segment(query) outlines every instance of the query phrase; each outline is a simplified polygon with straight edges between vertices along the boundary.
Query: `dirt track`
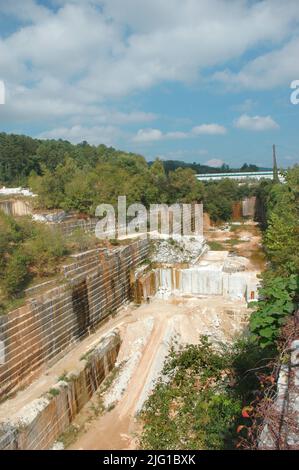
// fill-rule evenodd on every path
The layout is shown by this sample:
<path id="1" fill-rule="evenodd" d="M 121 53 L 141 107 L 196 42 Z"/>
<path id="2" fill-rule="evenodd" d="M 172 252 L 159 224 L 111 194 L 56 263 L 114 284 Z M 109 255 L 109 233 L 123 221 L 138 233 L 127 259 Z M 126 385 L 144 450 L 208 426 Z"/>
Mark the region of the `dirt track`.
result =
<path id="1" fill-rule="evenodd" d="M 221 297 L 216 298 L 186 299 L 167 301 L 156 300 L 148 305 L 144 305 L 133 311 L 129 323 L 121 326 L 121 335 L 124 339 L 120 354 L 120 361 L 126 357 L 128 358 L 136 343 L 145 332 L 145 326 L 149 324 L 149 320 L 153 321 L 152 328 L 144 345 L 140 348 L 139 360 L 131 376 L 125 391 L 116 405 L 112 410 L 84 425 L 85 430 L 69 448 L 73 449 L 107 449 L 112 450 L 121 449 L 135 449 L 138 444 L 137 436 L 139 424 L 136 420 L 135 415 L 140 409 L 148 394 L 152 388 L 154 379 L 159 375 L 168 350 L 171 336 L 176 335 L 182 343 L 197 342 L 200 334 L 210 334 L 213 340 L 220 340 L 231 339 L 242 327 L 242 322 L 245 305 L 242 301 L 228 301 Z M 231 313 L 233 309 L 236 313 L 233 317 Z"/>

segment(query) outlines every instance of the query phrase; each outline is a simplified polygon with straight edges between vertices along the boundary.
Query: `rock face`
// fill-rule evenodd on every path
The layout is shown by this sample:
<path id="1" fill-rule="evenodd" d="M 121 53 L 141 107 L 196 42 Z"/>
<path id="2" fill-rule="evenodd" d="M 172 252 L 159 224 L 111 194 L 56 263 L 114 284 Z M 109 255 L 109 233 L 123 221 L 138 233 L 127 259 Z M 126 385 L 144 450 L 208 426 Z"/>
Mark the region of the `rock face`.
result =
<path id="1" fill-rule="evenodd" d="M 96 328 L 103 319 L 117 311 L 126 301 L 130 300 L 132 295 L 131 272 L 148 257 L 149 245 L 147 240 L 140 240 L 129 245 L 118 248 L 110 252 L 106 250 L 92 250 L 73 258 L 75 262 L 65 267 L 64 272 L 65 281 L 61 285 L 28 300 L 25 306 L 0 317 L 0 398 L 32 382 L 46 366 L 58 359 L 69 348 L 76 342 L 80 341 L 91 331 Z"/>
<path id="2" fill-rule="evenodd" d="M 49 223 L 59 223 L 65 219 L 66 217 L 66 213 L 62 210 L 58 211 L 46 212 L 34 212 L 32 216 L 33 220 L 40 222 Z"/>
<path id="3" fill-rule="evenodd" d="M 258 280 L 255 272 L 232 272 L 228 273 L 224 272 L 220 266 L 194 266 L 186 269 L 176 268 L 160 268 L 156 270 L 157 288 L 158 296 L 162 297 L 167 297 L 173 293 L 184 295 L 219 295 L 228 297 L 232 299 L 244 299 L 248 301 L 257 299 Z"/>
<path id="4" fill-rule="evenodd" d="M 99 344 L 94 348 L 82 362 L 81 370 L 71 371 L 64 380 L 59 381 L 46 395 L 29 403 L 15 415 L 8 418 L 6 423 L 0 423 L 0 450 L 16 449 L 25 450 L 40 450 L 49 449 L 53 444 L 55 440 L 67 427 L 78 413 L 89 400 L 102 382 L 115 365 L 120 346 L 120 335 L 116 332 L 112 332 L 101 340 Z"/>
<path id="5" fill-rule="evenodd" d="M 29 200 L 15 199 L 10 199 L 8 200 L 0 200 L 0 210 L 1 210 L 6 214 L 12 216 L 22 216 L 31 215 L 32 211 L 31 204 L 27 201 Z"/>
<path id="6" fill-rule="evenodd" d="M 245 271 L 248 266 L 249 262 L 248 258 L 237 256 L 228 256 L 224 262 L 223 268 L 223 272 L 229 273 L 233 273 L 243 271 Z"/>

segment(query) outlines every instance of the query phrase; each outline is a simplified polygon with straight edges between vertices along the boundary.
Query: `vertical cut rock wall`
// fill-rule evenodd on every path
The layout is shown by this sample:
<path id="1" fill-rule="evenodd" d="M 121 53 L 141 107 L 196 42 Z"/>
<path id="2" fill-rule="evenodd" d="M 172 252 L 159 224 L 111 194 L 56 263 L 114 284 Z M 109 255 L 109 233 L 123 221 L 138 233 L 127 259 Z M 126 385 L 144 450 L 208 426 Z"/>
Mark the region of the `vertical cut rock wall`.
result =
<path id="1" fill-rule="evenodd" d="M 28 404 L 14 416 L 10 417 L 10 423 L 0 424 L 0 450 L 18 449 L 23 450 L 40 450 L 49 449 L 60 434 L 64 432 L 74 418 L 88 401 L 108 374 L 114 367 L 120 346 L 120 336 L 116 333 L 112 333 L 103 339 L 97 347 L 82 362 L 82 369 L 74 374 L 69 374 L 64 381 L 58 382 L 51 391 L 44 396 Z"/>
<path id="2" fill-rule="evenodd" d="M 0 378 L 0 400 L 20 388 L 28 384 L 47 366 L 51 364 L 74 345 L 74 343 L 84 338 L 89 332 L 94 330 L 101 321 L 121 307 L 123 303 L 131 299 L 132 290 L 131 279 L 131 272 L 148 257 L 149 244 L 147 240 L 140 240 L 130 245 L 119 248 L 111 252 L 104 250 L 94 250 L 77 256 L 74 263 L 65 267 L 64 276 L 66 280 L 63 284 L 31 300 L 23 307 L 0 317 L 0 343 L 1 347 Z"/>

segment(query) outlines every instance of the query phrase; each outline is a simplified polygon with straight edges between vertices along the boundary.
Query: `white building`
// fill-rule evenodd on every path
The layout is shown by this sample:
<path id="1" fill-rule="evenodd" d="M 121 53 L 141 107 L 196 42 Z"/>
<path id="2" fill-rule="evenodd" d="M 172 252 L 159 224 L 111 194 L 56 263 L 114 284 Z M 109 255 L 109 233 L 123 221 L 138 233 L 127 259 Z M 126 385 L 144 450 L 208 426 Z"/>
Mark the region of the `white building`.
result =
<path id="1" fill-rule="evenodd" d="M 263 170 L 265 171 L 247 172 L 235 172 L 215 173 L 197 174 L 196 177 L 199 181 L 209 181 L 213 180 L 216 181 L 225 178 L 237 180 L 248 180 L 255 179 L 253 180 L 269 179 L 273 179 L 273 170 Z M 280 173 L 279 178 L 282 183 L 285 179 Z"/>

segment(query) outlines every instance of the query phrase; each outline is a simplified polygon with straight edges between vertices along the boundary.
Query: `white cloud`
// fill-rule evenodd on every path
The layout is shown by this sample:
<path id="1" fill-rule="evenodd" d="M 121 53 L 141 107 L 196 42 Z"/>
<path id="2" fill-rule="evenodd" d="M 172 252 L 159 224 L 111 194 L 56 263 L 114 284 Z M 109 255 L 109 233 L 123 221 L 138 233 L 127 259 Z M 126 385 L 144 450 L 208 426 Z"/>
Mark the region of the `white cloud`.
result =
<path id="1" fill-rule="evenodd" d="M 280 85 L 284 85 L 288 88 L 291 81 L 299 76 L 299 62 L 298 58 L 299 52 L 299 37 L 295 37 L 281 48 L 267 53 L 256 58 L 248 63 L 238 73 L 233 73 L 229 70 L 218 72 L 214 75 L 215 79 L 224 82 L 228 88 L 247 89 L 255 89 L 264 90 L 271 89 Z"/>
<path id="2" fill-rule="evenodd" d="M 299 6 L 297 0 L 264 0 L 257 2 L 235 0 L 227 4 L 227 0 L 164 0 L 74 0 L 53 0 L 47 4 L 56 5 L 54 10 L 35 0 L 16 0 L 12 2 L 0 0 L 0 13 L 18 20 L 21 24 L 15 32 L 4 36 L 0 34 L 0 70 L 8 91 L 7 105 L 1 109 L 0 121 L 7 123 L 41 123 L 47 128 L 69 129 L 77 125 L 84 129 L 154 121 L 156 116 L 136 108 L 123 112 L 119 107 L 118 98 L 126 97 L 164 82 L 177 81 L 188 83 L 200 81 L 201 72 L 211 68 L 221 69 L 216 78 L 235 87 L 264 88 L 276 86 L 298 76 L 299 24 Z M 253 60 L 237 72 L 223 70 L 229 61 L 241 58 L 248 50 L 258 55 L 259 46 L 266 46 L 267 50 L 278 49 Z M 137 135 L 135 141 L 184 138 L 191 135 L 180 131 L 172 132 L 144 134 Z M 193 135 L 226 133 L 224 126 L 209 124 L 195 127 Z M 108 108 L 113 98 L 113 109 Z"/>
<path id="3" fill-rule="evenodd" d="M 205 164 L 212 167 L 221 167 L 224 163 L 224 161 L 220 159 L 211 159 L 207 161 L 206 160 Z"/>
<path id="4" fill-rule="evenodd" d="M 137 133 L 132 139 L 135 142 L 152 142 L 159 141 L 165 139 L 180 139 L 188 137 L 188 134 L 184 132 L 179 131 L 169 132 L 163 133 L 161 130 L 157 129 L 147 128 L 149 129 L 139 129 Z"/>
<path id="5" fill-rule="evenodd" d="M 152 142 L 162 140 L 163 136 L 163 133 L 158 129 L 140 129 L 137 133 L 133 138 L 132 140 L 135 142 Z"/>
<path id="6" fill-rule="evenodd" d="M 246 130 L 255 131 L 261 131 L 274 130 L 279 128 L 279 125 L 273 120 L 271 116 L 253 116 L 251 117 L 246 114 L 242 114 L 234 123 L 237 128 Z"/>
<path id="7" fill-rule="evenodd" d="M 203 134 L 212 135 L 222 135 L 226 134 L 227 131 L 225 127 L 221 125 L 217 124 L 203 124 L 192 128 L 192 133 L 196 135 L 205 135 Z"/>
<path id="8" fill-rule="evenodd" d="M 199 135 L 223 135 L 227 132 L 226 128 L 218 124 L 204 124 L 194 127 L 188 132 L 178 131 L 163 132 L 158 129 L 147 128 L 149 129 L 139 129 L 137 133 L 132 140 L 135 142 L 150 142 L 164 140 L 172 140 L 189 138 L 193 138 Z"/>
<path id="9" fill-rule="evenodd" d="M 84 127 L 80 125 L 77 125 L 70 128 L 62 127 L 63 128 L 58 128 L 39 134 L 36 138 L 47 139 L 60 139 L 67 140 L 73 143 L 79 143 L 85 140 L 94 145 L 103 144 L 110 146 L 115 145 L 116 140 L 121 134 L 120 130 L 112 126 L 96 126 L 88 128 Z"/>

